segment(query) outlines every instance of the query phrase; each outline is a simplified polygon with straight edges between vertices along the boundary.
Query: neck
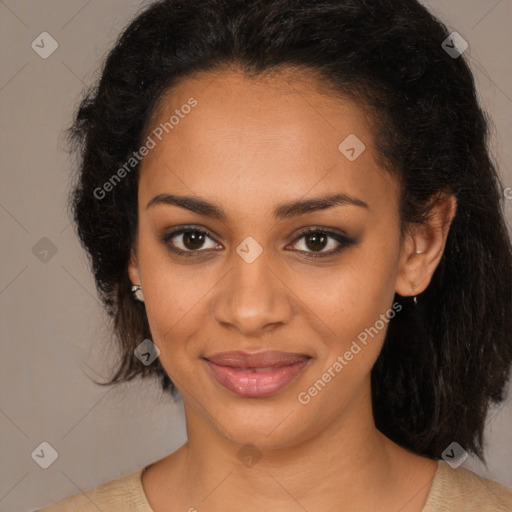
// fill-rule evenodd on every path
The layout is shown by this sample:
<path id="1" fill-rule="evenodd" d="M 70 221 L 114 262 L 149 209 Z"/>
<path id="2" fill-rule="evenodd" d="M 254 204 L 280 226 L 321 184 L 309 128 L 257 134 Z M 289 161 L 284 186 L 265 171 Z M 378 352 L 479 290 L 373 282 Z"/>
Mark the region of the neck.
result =
<path id="1" fill-rule="evenodd" d="M 206 420 L 204 416 L 186 403 L 185 408 L 187 422 L 188 442 L 175 454 L 176 488 L 180 495 L 180 502 L 193 511 L 192 505 L 200 509 L 202 504 L 207 510 L 239 510 L 242 504 L 247 512 L 267 509 L 285 512 L 303 509 L 328 511 L 376 509 L 383 510 L 397 506 L 396 510 L 421 510 L 435 469 L 433 461 L 416 456 L 393 443 L 376 429 L 373 421 L 369 384 L 355 397 L 348 409 L 334 416 L 328 425 L 319 426 L 317 431 L 300 436 L 285 443 L 276 441 L 286 439 L 286 432 L 275 432 L 263 439 L 253 439 L 246 442 L 236 442 L 219 429 L 216 423 Z M 402 508 L 408 502 L 409 508 Z"/>

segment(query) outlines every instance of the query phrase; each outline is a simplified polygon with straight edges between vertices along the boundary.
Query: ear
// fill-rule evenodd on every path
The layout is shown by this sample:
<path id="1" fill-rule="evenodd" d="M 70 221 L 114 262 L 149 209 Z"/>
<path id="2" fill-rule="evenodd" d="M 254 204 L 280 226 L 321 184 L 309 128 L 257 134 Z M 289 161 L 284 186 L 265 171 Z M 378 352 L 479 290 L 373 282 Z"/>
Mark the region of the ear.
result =
<path id="1" fill-rule="evenodd" d="M 135 285 L 141 284 L 141 279 L 138 265 L 138 261 L 136 253 L 133 248 L 130 253 L 130 258 L 128 264 L 128 272 L 131 283 Z"/>
<path id="2" fill-rule="evenodd" d="M 427 219 L 424 224 L 414 224 L 410 226 L 404 240 L 400 261 L 399 272 L 395 292 L 402 296 L 416 295 L 422 292 L 427 288 L 443 254 L 449 230 L 457 209 L 457 202 L 455 196 L 443 194 L 435 203 Z"/>

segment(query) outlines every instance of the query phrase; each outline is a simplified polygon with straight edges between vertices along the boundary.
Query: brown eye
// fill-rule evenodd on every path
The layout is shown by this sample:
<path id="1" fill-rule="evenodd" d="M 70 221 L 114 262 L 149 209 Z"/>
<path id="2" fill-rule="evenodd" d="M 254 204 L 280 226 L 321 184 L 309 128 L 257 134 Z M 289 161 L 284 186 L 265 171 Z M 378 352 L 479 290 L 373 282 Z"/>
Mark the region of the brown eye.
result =
<path id="1" fill-rule="evenodd" d="M 328 237 L 321 233 L 314 233 L 308 234 L 305 238 L 306 242 L 306 246 L 311 250 L 316 252 L 321 251 L 325 248 Z"/>
<path id="2" fill-rule="evenodd" d="M 188 256 L 192 256 L 196 253 L 209 252 L 208 249 L 216 249 L 217 245 L 208 232 L 201 229 L 188 227 L 182 227 L 170 233 L 166 234 L 162 237 L 162 241 L 171 251 L 180 255 Z"/>
<path id="3" fill-rule="evenodd" d="M 201 248 L 204 243 L 205 239 L 205 235 L 203 233 L 196 231 L 188 231 L 183 233 L 183 245 L 188 249 L 193 250 Z"/>
<path id="4" fill-rule="evenodd" d="M 305 253 L 309 258 L 333 256 L 347 247 L 356 243 L 357 242 L 339 233 L 328 231 L 322 228 L 316 228 L 303 233 L 298 237 L 292 245 L 296 245 L 299 252 Z"/>

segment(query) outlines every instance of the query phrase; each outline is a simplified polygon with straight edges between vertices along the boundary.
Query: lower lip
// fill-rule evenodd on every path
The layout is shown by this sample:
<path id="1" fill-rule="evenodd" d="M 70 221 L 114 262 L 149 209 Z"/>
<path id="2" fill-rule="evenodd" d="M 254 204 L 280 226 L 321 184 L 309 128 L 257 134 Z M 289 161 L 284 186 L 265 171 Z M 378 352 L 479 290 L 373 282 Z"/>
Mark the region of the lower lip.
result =
<path id="1" fill-rule="evenodd" d="M 264 397 L 269 396 L 281 390 L 290 383 L 298 376 L 308 363 L 310 359 L 306 359 L 292 365 L 278 367 L 262 372 L 255 372 L 251 370 L 242 370 L 231 367 L 223 366 L 218 365 L 210 361 L 206 360 L 212 371 L 213 375 L 220 384 L 237 395 L 245 397 Z"/>

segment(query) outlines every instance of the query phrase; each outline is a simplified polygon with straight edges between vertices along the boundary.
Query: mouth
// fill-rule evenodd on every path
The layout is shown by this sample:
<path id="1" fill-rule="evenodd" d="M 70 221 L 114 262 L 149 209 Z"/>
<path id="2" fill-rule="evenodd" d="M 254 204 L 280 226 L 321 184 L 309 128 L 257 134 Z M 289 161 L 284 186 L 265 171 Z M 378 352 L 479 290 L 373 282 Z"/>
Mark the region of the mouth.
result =
<path id="1" fill-rule="evenodd" d="M 210 373 L 217 382 L 230 391 L 239 396 L 255 398 L 267 397 L 280 391 L 294 381 L 306 367 L 312 358 L 304 354 L 270 351 L 251 354 L 237 351 L 238 352 L 224 352 L 203 358 L 210 369 Z"/>

